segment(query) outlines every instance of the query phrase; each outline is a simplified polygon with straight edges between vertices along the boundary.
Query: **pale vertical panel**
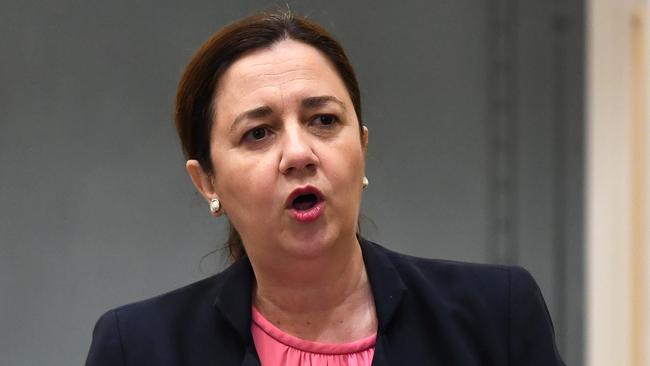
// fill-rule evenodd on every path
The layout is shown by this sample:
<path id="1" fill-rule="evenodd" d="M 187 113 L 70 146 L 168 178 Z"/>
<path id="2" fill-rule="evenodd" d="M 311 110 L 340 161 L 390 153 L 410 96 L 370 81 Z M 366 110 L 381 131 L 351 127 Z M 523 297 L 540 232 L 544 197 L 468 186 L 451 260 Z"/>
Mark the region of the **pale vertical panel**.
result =
<path id="1" fill-rule="evenodd" d="M 645 317 L 644 354 L 644 365 L 650 366 L 650 166 L 650 85 L 650 0 L 646 0 L 643 6 L 643 11 L 645 22 L 645 35 L 644 39 L 645 49 L 645 62 L 642 66 L 644 69 L 645 94 L 644 98 L 645 108 L 645 113 L 643 126 L 643 134 L 645 137 L 645 157 L 646 161 L 645 168 L 645 220 L 644 224 L 645 230 L 645 259 L 644 265 L 645 271 L 645 308 L 646 312 Z"/>
<path id="2" fill-rule="evenodd" d="M 632 146 L 632 174 L 631 187 L 632 199 L 631 216 L 632 238 L 631 285 L 632 289 L 630 302 L 631 320 L 631 338 L 630 349 L 632 366 L 640 366 L 647 365 L 647 350 L 646 321 L 648 309 L 646 300 L 647 242 L 645 227 L 647 220 L 646 192 L 647 150 L 647 131 L 645 127 L 647 123 L 647 55 L 646 39 L 647 27 L 644 7 L 640 5 L 633 15 L 631 23 L 632 41 L 632 80 L 632 134 L 631 138 Z"/>
<path id="3" fill-rule="evenodd" d="M 591 0 L 588 6 L 587 97 L 587 160 L 586 221 L 587 259 L 587 365 L 596 366 L 630 365 L 629 345 L 630 341 L 630 310 L 628 305 L 630 279 L 628 270 L 630 262 L 630 142 L 631 131 L 629 122 L 631 117 L 629 91 L 630 59 L 629 19 L 631 0 Z"/>
<path id="4" fill-rule="evenodd" d="M 650 293 L 649 255 L 650 221 L 648 210 L 650 206 L 650 185 L 648 147 L 650 117 L 648 91 L 650 85 L 647 16 L 648 1 L 592 0 L 589 5 L 587 128 L 588 133 L 587 166 L 587 226 L 588 290 L 587 359 L 589 365 L 623 365 L 638 366 L 649 365 L 650 325 L 649 315 Z"/>
<path id="5" fill-rule="evenodd" d="M 642 153 L 643 165 L 642 187 L 644 197 L 642 197 L 644 204 L 644 216 L 641 220 L 641 228 L 643 237 L 642 244 L 644 248 L 642 267 L 644 271 L 641 284 L 644 298 L 643 299 L 644 323 L 643 333 L 641 337 L 642 359 L 642 364 L 646 366 L 650 366 L 650 0 L 644 0 L 640 7 L 639 11 L 643 20 L 643 38 L 641 42 L 643 60 L 640 66 L 642 74 L 641 77 L 643 81 L 644 93 L 641 98 L 641 103 L 643 104 L 642 119 L 640 127 L 640 132 L 643 137 L 643 149 Z"/>

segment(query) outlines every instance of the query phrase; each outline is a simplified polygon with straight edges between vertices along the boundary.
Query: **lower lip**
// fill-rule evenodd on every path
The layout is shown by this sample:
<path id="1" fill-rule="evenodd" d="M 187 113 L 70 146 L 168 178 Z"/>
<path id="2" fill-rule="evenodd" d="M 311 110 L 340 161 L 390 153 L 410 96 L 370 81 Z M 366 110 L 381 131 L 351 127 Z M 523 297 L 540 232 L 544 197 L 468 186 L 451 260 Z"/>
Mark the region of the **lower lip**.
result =
<path id="1" fill-rule="evenodd" d="M 290 212 L 292 217 L 296 220 L 300 222 L 312 222 L 318 219 L 322 215 L 324 208 L 324 201 L 320 201 L 315 205 L 307 210 L 301 210 L 291 209 Z"/>

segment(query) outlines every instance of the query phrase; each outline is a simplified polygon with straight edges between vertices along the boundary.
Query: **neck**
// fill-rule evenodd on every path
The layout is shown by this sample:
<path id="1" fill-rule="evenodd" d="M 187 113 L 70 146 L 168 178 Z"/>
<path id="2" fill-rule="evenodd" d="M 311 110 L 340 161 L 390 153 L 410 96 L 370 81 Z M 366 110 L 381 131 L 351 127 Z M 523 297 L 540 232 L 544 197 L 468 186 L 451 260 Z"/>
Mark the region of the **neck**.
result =
<path id="1" fill-rule="evenodd" d="M 371 334 L 376 330 L 376 319 L 373 299 L 365 269 L 360 246 L 355 237 L 353 245 L 336 246 L 344 249 L 321 255 L 316 258 L 294 259 L 289 263 L 276 263 L 269 266 L 257 265 L 251 258 L 257 282 L 253 295 L 254 304 L 266 318 L 281 329 L 304 339 L 335 342 L 356 340 Z"/>

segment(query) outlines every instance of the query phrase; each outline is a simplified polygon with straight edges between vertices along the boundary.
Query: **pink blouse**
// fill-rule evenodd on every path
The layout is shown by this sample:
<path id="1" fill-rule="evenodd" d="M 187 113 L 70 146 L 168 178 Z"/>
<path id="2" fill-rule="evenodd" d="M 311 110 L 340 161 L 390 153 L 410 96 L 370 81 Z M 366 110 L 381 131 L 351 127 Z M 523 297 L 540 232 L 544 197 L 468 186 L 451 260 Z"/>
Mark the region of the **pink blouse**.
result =
<path id="1" fill-rule="evenodd" d="M 251 330 L 255 346 L 261 362 L 262 366 L 370 366 L 374 354 L 376 339 L 376 334 L 359 340 L 347 343 L 323 343 L 304 340 L 283 332 L 264 317 L 257 309 L 253 306 Z"/>

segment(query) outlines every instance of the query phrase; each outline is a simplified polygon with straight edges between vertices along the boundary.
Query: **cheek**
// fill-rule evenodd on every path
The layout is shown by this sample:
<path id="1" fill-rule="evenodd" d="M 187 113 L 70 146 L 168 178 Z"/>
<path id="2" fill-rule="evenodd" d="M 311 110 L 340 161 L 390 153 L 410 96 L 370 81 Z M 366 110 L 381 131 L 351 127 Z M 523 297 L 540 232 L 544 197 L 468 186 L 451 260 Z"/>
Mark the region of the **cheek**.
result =
<path id="1" fill-rule="evenodd" d="M 340 166 L 341 174 L 348 177 L 348 179 L 358 176 L 362 177 L 364 173 L 365 163 L 363 150 L 360 142 L 356 139 L 349 139 L 353 142 L 342 143 L 338 146 L 335 147 L 337 157 L 335 163 Z"/>
<path id="2" fill-rule="evenodd" d="M 344 199 L 349 202 L 352 197 L 356 201 L 360 195 L 361 183 L 364 173 L 365 165 L 363 151 L 358 140 L 354 140 L 358 145 L 348 143 L 339 145 L 334 147 L 333 151 L 325 165 L 329 167 L 330 173 L 330 178 L 336 192 L 346 193 Z"/>
<path id="3" fill-rule="evenodd" d="M 263 208 L 273 203 L 274 197 L 271 193 L 275 184 L 277 167 L 273 166 L 269 159 L 240 159 L 233 158 L 225 159 L 216 166 L 218 170 L 217 177 L 216 187 L 227 213 L 235 215 L 241 212 L 246 215 L 250 215 L 260 212 L 265 212 Z"/>

